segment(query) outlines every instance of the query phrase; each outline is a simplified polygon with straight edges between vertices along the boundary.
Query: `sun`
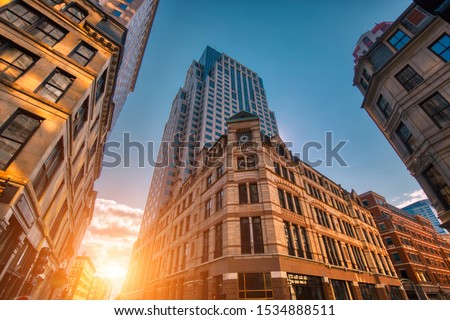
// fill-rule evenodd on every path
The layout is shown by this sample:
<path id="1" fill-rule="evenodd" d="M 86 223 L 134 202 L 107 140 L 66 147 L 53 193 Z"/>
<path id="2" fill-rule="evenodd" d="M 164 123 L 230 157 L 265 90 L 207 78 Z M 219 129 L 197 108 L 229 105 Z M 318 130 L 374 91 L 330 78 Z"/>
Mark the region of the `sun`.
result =
<path id="1" fill-rule="evenodd" d="M 111 263 L 102 267 L 101 270 L 98 270 L 98 275 L 104 277 L 111 279 L 116 279 L 120 278 L 124 279 L 126 275 L 127 271 L 126 268 L 115 263 Z"/>

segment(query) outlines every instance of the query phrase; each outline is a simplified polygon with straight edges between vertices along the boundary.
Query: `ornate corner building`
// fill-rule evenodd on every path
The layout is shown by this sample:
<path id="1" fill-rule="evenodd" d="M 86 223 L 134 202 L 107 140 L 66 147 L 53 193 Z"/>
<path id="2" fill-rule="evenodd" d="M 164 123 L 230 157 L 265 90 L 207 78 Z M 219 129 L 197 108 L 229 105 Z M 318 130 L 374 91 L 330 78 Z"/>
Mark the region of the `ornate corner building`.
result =
<path id="1" fill-rule="evenodd" d="M 417 1 L 407 8 L 395 22 L 378 24 L 375 28 L 361 37 L 354 52 L 355 64 L 354 85 L 358 87 L 364 97 L 362 106 L 385 136 L 412 175 L 415 177 L 437 211 L 443 228 L 450 229 L 450 151 L 449 147 L 450 125 L 450 88 L 449 84 L 450 74 L 450 18 L 450 1 Z"/>
<path id="2" fill-rule="evenodd" d="M 421 299 L 450 299 L 450 246 L 434 228 L 430 220 L 419 215 L 412 215 L 387 203 L 385 198 L 374 192 L 370 191 L 359 196 L 364 205 L 370 210 L 397 273 L 409 298 L 414 300 Z"/>
<path id="3" fill-rule="evenodd" d="M 406 297 L 369 211 L 363 207 L 355 192 L 349 192 L 293 156 L 278 136 L 270 137 L 261 132 L 259 117 L 244 110 L 227 119 L 227 133 L 223 135 L 210 147 L 204 148 L 196 154 L 197 169 L 184 182 L 177 180 L 171 195 L 136 244 L 140 249 L 138 259 L 132 259 L 121 297 L 127 299 L 402 299 Z"/>
<path id="4" fill-rule="evenodd" d="M 0 299 L 12 299 L 23 294 L 33 299 L 53 299 L 60 296 L 67 282 L 67 275 L 93 213 L 95 199 L 94 182 L 100 175 L 103 145 L 120 108 L 118 93 L 131 91 L 138 71 L 123 70 L 129 65 L 139 66 L 145 44 L 133 49 L 133 62 L 127 61 L 127 45 L 134 43 L 136 37 L 134 27 L 141 25 L 129 17 L 122 22 L 108 1 L 100 6 L 96 1 L 78 0 L 70 1 L 56 0 L 1 0 L 0 6 Z M 151 26 L 158 1 L 129 0 L 122 8 L 130 6 L 137 17 L 140 8 L 145 8 L 145 24 Z M 149 27 L 140 30 L 141 40 L 148 38 Z M 125 80 L 129 89 L 119 89 Z"/>

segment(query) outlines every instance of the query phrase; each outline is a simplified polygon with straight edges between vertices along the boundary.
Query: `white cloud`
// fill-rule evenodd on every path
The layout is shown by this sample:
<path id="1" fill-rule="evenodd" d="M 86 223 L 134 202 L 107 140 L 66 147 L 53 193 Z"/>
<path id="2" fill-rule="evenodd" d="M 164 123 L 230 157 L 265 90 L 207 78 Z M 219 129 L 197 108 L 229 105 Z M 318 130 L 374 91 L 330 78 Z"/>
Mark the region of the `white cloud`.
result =
<path id="1" fill-rule="evenodd" d="M 393 204 L 398 208 L 402 208 L 420 200 L 428 199 L 426 195 L 422 189 L 420 189 L 414 191 L 410 193 L 406 193 L 400 196 L 394 198 L 391 202 Z"/>
<path id="2" fill-rule="evenodd" d="M 79 252 L 88 255 L 92 260 L 95 266 L 97 275 L 110 278 L 113 282 L 113 293 L 110 298 L 114 298 L 120 291 L 121 287 L 126 275 L 133 245 L 137 238 L 142 218 L 143 210 L 129 207 L 111 200 L 101 199 L 97 199 L 95 205 L 94 214 L 91 224 L 87 230 L 81 246 Z"/>

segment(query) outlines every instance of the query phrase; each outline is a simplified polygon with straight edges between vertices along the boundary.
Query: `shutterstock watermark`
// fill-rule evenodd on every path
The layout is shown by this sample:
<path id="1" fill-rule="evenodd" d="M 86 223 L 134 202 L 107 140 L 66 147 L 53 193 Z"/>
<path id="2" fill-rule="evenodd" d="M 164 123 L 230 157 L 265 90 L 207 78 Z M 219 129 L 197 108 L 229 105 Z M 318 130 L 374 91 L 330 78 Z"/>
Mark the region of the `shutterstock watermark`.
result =
<path id="1" fill-rule="evenodd" d="M 124 132 L 121 141 L 109 141 L 105 143 L 103 152 L 104 156 L 102 164 L 104 168 L 113 168 L 120 167 L 127 168 L 136 167 L 140 168 L 149 167 L 165 167 L 169 166 L 181 168 L 196 168 L 202 166 L 216 167 L 222 165 L 232 167 L 233 163 L 222 157 L 225 152 L 234 152 L 235 156 L 246 161 L 250 166 L 254 166 L 261 161 L 265 161 L 266 157 L 258 158 L 258 151 L 262 148 L 269 148 L 273 152 L 291 159 L 290 163 L 294 167 L 299 159 L 314 168 L 321 166 L 330 167 L 337 165 L 344 168 L 349 166 L 341 154 L 342 149 L 350 140 L 342 140 L 334 141 L 332 132 L 326 131 L 324 141 L 308 141 L 301 146 L 301 152 L 290 152 L 294 146 L 293 142 L 278 143 L 273 141 L 265 141 L 258 143 L 250 141 L 230 142 L 225 145 L 222 141 L 213 144 L 208 156 L 201 152 L 203 148 L 198 141 L 190 139 L 182 142 L 177 134 L 173 141 L 162 141 L 159 147 L 159 153 L 154 141 L 141 142 L 132 140 L 129 132 Z M 272 161 L 266 165 L 273 166 Z"/>

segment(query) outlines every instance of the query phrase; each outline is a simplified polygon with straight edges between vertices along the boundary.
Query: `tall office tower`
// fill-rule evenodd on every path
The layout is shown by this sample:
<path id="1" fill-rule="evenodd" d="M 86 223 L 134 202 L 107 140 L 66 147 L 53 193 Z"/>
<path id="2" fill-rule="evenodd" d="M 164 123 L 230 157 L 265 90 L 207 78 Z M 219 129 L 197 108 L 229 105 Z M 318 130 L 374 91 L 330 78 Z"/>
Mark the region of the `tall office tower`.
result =
<path id="1" fill-rule="evenodd" d="M 122 59 L 118 72 L 112 103 L 113 111 L 109 120 L 113 127 L 123 107 L 128 96 L 134 89 L 137 79 L 155 15 L 160 0 L 97 0 L 105 12 L 114 17 L 117 22 L 128 29 L 124 43 Z"/>
<path id="2" fill-rule="evenodd" d="M 420 215 L 425 218 L 429 220 L 432 224 L 437 232 L 441 234 L 445 234 L 448 233 L 446 230 L 440 227 L 441 223 L 438 219 L 436 210 L 432 206 L 429 200 L 428 199 L 424 200 L 420 200 L 400 209 L 413 215 Z"/>
<path id="3" fill-rule="evenodd" d="M 389 254 L 391 260 L 409 298 L 413 300 L 422 299 L 450 299 L 450 244 L 444 241 L 440 234 L 438 234 L 429 220 L 419 215 L 412 216 L 406 212 L 387 203 L 384 197 L 372 191 L 359 195 L 365 207 L 371 212 Z"/>
<path id="4" fill-rule="evenodd" d="M 207 46 L 199 60 L 192 63 L 187 73 L 184 85 L 178 92 L 173 101 L 169 117 L 165 127 L 158 156 L 158 162 L 162 164 L 156 167 L 154 171 L 141 230 L 141 234 L 157 213 L 161 205 L 166 202 L 178 180 L 185 181 L 195 169 L 195 148 L 201 148 L 206 145 L 208 146 L 226 132 L 226 120 L 239 111 L 244 110 L 259 116 L 261 120 L 261 129 L 263 133 L 272 136 L 277 134 L 278 130 L 274 112 L 270 110 L 267 101 L 262 79 L 254 72 L 227 55 Z"/>
<path id="5" fill-rule="evenodd" d="M 86 230 L 92 218 L 95 200 L 94 181 L 99 177 L 102 159 L 102 147 L 111 128 L 112 108 L 112 97 L 122 58 L 124 41 L 127 37 L 127 29 L 106 13 L 97 3 L 86 0 L 65 1 L 61 0 L 0 1 L 0 299 L 12 299 L 20 295 L 27 295 L 34 299 L 54 299 L 61 295 L 67 282 L 67 276 Z"/>
<path id="6" fill-rule="evenodd" d="M 227 131 L 226 120 L 238 112 L 244 110 L 256 115 L 261 119 L 261 129 L 264 134 L 271 136 L 278 135 L 278 130 L 275 115 L 269 108 L 262 79 L 253 71 L 227 55 L 207 46 L 203 53 L 198 61 L 193 61 L 187 72 L 184 86 L 179 89 L 173 101 L 168 121 L 165 126 L 157 161 L 159 165 L 155 167 L 139 235 L 132 257 L 132 265 L 136 259 L 142 259 L 142 250 L 145 250 L 145 239 L 148 228 L 156 217 L 161 206 L 169 199 L 175 186 L 188 178 L 195 170 L 195 153 L 204 146 L 209 146 Z"/>
<path id="7" fill-rule="evenodd" d="M 433 15 L 417 5 L 412 4 L 400 16 L 375 42 L 371 43 L 367 51 L 357 53 L 355 69 L 354 82 L 364 96 L 362 106 L 385 136 L 412 175 L 415 177 L 436 210 L 444 228 L 450 229 L 450 154 L 449 149 L 450 125 L 450 88 L 449 84 L 450 74 L 450 25 L 439 17 Z M 429 4 L 436 3 L 440 1 L 424 1 Z"/>
<path id="8" fill-rule="evenodd" d="M 212 147 L 202 149 L 197 155 L 202 160 L 196 172 L 183 183 L 176 185 L 171 196 L 137 244 L 141 250 L 135 250 L 126 281 L 122 291 L 122 298 L 131 299 L 342 299 L 401 299 L 405 296 L 369 211 L 363 207 L 355 191 L 349 192 L 293 156 L 278 135 L 271 138 L 261 132 L 260 119 L 244 110 L 227 120 L 227 134 L 221 136 Z"/>

